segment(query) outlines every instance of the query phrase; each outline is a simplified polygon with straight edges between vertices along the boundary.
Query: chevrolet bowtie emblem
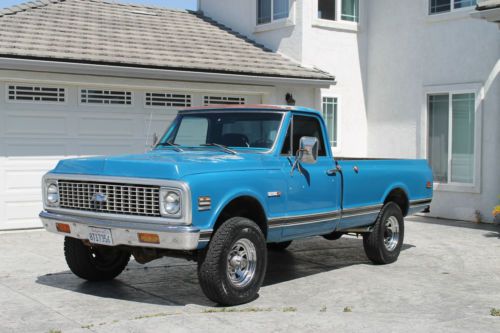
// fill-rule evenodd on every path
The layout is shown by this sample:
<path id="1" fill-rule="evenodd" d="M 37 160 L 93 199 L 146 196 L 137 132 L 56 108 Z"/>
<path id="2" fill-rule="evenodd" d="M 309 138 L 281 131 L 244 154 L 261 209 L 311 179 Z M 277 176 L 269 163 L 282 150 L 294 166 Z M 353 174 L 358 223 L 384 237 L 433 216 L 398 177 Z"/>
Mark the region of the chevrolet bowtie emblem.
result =
<path id="1" fill-rule="evenodd" d="M 92 195 L 91 201 L 99 203 L 103 203 L 107 201 L 107 197 L 106 194 L 102 193 L 96 193 Z"/>

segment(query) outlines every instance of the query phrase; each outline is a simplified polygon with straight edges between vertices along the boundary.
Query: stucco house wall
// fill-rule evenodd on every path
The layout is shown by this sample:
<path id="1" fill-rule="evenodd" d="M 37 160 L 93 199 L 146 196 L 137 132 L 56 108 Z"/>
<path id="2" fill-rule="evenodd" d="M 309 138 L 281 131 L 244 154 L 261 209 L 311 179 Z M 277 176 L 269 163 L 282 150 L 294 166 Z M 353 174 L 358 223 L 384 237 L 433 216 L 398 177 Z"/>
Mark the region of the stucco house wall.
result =
<path id="1" fill-rule="evenodd" d="M 480 113 L 479 122 L 476 126 L 476 157 L 477 161 L 476 186 L 472 187 L 435 185 L 435 193 L 430 215 L 456 219 L 492 221 L 491 211 L 497 202 L 500 194 L 500 175 L 498 167 L 500 163 L 500 81 L 498 74 L 500 67 L 500 33 L 497 26 L 482 20 L 471 18 L 473 7 L 466 10 L 430 16 L 428 12 L 427 1 L 397 1 L 382 0 L 369 3 L 368 47 L 369 63 L 367 76 L 368 94 L 368 155 L 413 158 L 427 158 L 427 115 L 426 92 L 451 91 L 465 87 L 476 91 L 476 113 Z M 476 215 L 477 210 L 482 216 Z"/>

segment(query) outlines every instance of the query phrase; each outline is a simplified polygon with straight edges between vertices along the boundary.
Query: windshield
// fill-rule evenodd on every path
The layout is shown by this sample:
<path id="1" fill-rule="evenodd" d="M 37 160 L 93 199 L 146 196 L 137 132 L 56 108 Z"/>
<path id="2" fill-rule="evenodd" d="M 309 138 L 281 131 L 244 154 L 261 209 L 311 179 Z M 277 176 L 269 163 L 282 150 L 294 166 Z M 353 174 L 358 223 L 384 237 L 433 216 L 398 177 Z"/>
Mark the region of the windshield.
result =
<path id="1" fill-rule="evenodd" d="M 246 148 L 267 150 L 272 147 L 276 139 L 283 115 L 282 113 L 270 113 L 256 112 L 246 113 L 242 112 L 226 113 L 207 112 L 207 113 L 188 114 L 178 115 L 175 121 L 160 142 L 158 146 L 193 147 L 204 147 L 208 145 L 220 145 L 232 148 Z"/>

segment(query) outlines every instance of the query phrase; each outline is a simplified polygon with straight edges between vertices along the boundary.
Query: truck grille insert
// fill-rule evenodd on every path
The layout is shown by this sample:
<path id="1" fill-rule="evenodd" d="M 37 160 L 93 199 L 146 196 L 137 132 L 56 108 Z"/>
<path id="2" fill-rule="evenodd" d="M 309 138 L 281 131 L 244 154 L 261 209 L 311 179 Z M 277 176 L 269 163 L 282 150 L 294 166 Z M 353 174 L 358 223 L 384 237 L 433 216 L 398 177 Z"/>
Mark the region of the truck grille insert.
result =
<path id="1" fill-rule="evenodd" d="M 160 217 L 159 198 L 160 186 L 155 186 L 96 182 L 59 180 L 58 183 L 60 194 L 60 208 L 77 210 L 115 214 Z"/>

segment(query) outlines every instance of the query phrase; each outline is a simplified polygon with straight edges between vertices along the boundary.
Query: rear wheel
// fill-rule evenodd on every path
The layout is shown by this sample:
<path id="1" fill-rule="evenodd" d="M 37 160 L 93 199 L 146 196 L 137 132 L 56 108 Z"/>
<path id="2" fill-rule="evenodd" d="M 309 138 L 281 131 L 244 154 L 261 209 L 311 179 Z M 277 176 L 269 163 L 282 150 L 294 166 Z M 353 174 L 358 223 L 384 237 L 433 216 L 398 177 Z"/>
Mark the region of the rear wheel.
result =
<path id="1" fill-rule="evenodd" d="M 122 272 L 128 263 L 131 254 L 116 247 L 100 246 L 86 246 L 81 240 L 73 238 L 65 237 L 64 248 L 66 261 L 71 271 L 79 277 L 91 281 L 99 281 L 112 280 Z"/>
<path id="2" fill-rule="evenodd" d="M 292 241 L 288 241 L 273 243 L 268 243 L 267 246 L 268 250 L 273 251 L 283 251 L 291 245 Z"/>
<path id="3" fill-rule="evenodd" d="M 404 237 L 404 220 L 403 215 L 399 206 L 392 202 L 385 204 L 380 213 L 375 224 L 372 232 L 363 235 L 363 242 L 365 253 L 372 262 L 376 264 L 388 264 L 396 261 L 400 253 Z"/>
<path id="4" fill-rule="evenodd" d="M 235 305 L 245 303 L 255 299 L 264 279 L 267 263 L 267 251 L 265 237 L 257 224 L 247 218 L 235 217 L 229 219 L 220 226 L 215 233 L 207 248 L 200 252 L 200 256 L 198 260 L 198 275 L 200 284 L 205 295 L 214 302 L 224 305 Z"/>

